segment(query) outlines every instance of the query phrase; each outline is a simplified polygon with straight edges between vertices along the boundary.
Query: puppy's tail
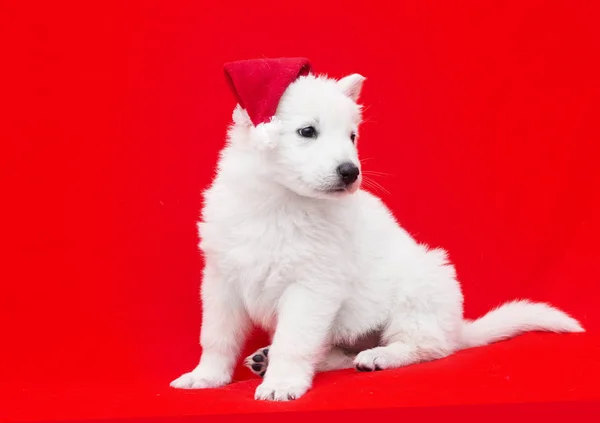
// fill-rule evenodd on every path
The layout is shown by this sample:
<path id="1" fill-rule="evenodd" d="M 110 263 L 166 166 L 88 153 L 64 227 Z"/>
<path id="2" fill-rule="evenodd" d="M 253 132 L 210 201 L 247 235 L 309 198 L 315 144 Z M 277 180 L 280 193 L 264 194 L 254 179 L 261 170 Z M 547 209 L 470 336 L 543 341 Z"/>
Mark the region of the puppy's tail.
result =
<path id="1" fill-rule="evenodd" d="M 564 312 L 544 303 L 535 303 L 524 300 L 519 300 L 506 303 L 491 311 L 477 320 L 464 322 L 462 336 L 462 349 L 486 345 L 498 341 L 508 339 L 529 331 L 566 332 L 585 332 L 579 322 Z"/>

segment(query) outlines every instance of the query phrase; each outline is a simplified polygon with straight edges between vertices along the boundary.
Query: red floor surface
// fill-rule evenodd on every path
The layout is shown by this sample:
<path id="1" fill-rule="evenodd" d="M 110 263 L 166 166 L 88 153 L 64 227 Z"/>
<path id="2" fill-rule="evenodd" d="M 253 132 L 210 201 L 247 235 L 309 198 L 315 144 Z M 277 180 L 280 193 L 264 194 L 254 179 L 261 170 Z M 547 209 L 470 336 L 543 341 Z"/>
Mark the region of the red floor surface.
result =
<path id="1" fill-rule="evenodd" d="M 395 410 L 400 413 L 411 409 L 443 406 L 462 407 L 477 405 L 488 408 L 490 413 L 524 403 L 539 404 L 549 402 L 586 403 L 600 400 L 597 383 L 600 378 L 600 337 L 586 334 L 563 337 L 555 335 L 531 334 L 514 340 L 486 347 L 464 351 L 446 359 L 396 370 L 372 373 L 359 373 L 353 370 L 325 373 L 317 377 L 314 389 L 298 401 L 276 404 L 252 400 L 253 392 L 260 380 L 254 379 L 237 382 L 223 389 L 196 391 L 176 391 L 168 388 L 168 380 L 162 379 L 107 381 L 80 380 L 69 384 L 57 384 L 46 381 L 26 381 L 11 387 L 3 396 L 9 405 L 0 415 L 9 420 L 17 416 L 26 421 L 50 420 L 134 418 L 162 417 L 171 419 L 183 416 L 203 416 L 292 411 L 363 410 Z"/>

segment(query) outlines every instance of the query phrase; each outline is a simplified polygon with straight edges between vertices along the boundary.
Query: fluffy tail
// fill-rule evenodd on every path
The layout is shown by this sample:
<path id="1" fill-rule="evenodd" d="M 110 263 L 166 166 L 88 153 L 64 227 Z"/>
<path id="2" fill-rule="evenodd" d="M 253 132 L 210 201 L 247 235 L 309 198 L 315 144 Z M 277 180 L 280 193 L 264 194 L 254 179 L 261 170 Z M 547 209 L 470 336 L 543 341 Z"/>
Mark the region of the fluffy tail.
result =
<path id="1" fill-rule="evenodd" d="M 545 303 L 534 303 L 524 300 L 508 302 L 491 311 L 479 319 L 472 321 L 465 321 L 462 334 L 463 348 L 468 348 L 486 345 L 498 341 L 508 339 L 529 331 L 570 332 L 584 332 L 583 328 L 578 321 L 561 311 Z"/>

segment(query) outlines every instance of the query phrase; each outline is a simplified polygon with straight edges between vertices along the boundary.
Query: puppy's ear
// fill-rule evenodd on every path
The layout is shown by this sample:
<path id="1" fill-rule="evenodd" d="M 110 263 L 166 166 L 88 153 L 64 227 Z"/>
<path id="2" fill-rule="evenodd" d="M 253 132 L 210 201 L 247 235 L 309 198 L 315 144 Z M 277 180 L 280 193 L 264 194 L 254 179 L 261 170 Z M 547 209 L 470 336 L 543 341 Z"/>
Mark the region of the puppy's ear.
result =
<path id="1" fill-rule="evenodd" d="M 350 97 L 353 101 L 357 102 L 361 92 L 363 84 L 366 78 L 359 74 L 352 74 L 340 79 L 337 83 L 338 85 L 346 95 Z"/>

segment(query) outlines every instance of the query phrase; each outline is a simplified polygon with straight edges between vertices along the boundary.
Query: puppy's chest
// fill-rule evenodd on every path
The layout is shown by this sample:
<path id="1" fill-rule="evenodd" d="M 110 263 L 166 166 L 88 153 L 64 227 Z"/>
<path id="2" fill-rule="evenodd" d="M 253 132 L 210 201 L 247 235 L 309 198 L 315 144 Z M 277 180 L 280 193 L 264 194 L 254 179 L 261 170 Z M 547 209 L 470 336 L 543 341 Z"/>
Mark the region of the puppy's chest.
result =
<path id="1" fill-rule="evenodd" d="M 338 257 L 346 254 L 342 251 L 345 243 L 341 242 L 342 232 L 339 227 L 317 213 L 311 215 L 302 210 L 284 211 L 265 214 L 251 213 L 234 213 L 224 220 L 209 221 L 200 225 L 203 249 L 218 263 L 226 283 L 234 285 L 235 289 L 241 296 L 252 319 L 259 325 L 268 330 L 272 327 L 278 302 L 285 289 L 290 283 L 301 280 L 320 267 L 330 267 L 332 263 L 339 263 Z"/>

